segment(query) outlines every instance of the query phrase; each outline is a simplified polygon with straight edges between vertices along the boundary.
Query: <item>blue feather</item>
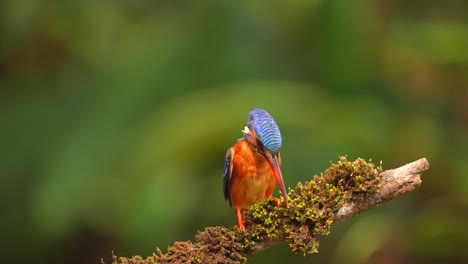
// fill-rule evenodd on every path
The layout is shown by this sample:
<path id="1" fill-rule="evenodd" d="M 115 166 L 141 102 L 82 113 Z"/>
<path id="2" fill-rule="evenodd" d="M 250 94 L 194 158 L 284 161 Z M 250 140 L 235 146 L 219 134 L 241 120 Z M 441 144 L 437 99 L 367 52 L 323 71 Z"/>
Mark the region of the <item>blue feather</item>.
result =
<path id="1" fill-rule="evenodd" d="M 230 179 L 231 177 L 230 172 L 231 154 L 230 149 L 228 149 L 226 154 L 225 161 L 224 169 L 223 184 L 223 188 L 224 196 L 225 200 L 229 200 L 230 205 L 231 205 L 230 196 Z"/>
<path id="2" fill-rule="evenodd" d="M 276 155 L 279 153 L 282 143 L 282 139 L 280 131 L 278 126 L 274 120 L 269 113 L 262 109 L 258 108 L 253 108 L 249 115 L 248 126 L 255 129 L 258 138 L 265 148 L 273 154 Z"/>

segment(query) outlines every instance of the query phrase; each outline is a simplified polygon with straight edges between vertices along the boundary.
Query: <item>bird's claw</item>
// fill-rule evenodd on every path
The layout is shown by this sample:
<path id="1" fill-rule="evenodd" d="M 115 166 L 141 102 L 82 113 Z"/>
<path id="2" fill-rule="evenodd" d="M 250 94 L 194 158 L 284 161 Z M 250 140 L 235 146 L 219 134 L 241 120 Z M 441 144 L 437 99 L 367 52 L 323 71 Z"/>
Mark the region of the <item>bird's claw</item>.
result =
<path id="1" fill-rule="evenodd" d="M 279 198 L 274 197 L 273 199 L 278 207 L 281 207 L 281 202 Z"/>
<path id="2" fill-rule="evenodd" d="M 239 221 L 238 223 L 239 229 L 244 232 L 245 232 L 245 230 L 244 221 Z"/>
<path id="3" fill-rule="evenodd" d="M 239 229 L 242 231 L 245 231 L 245 228 L 244 223 L 245 223 L 242 218 L 242 214 L 240 209 L 237 209 L 236 211 L 238 222 Z"/>

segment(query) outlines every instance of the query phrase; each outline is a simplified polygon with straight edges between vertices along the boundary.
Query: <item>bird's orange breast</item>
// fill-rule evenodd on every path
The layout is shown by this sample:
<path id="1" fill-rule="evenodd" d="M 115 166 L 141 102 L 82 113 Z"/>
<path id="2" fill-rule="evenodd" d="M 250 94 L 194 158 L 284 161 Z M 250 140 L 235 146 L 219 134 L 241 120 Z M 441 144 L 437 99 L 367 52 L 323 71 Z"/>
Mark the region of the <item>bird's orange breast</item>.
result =
<path id="1" fill-rule="evenodd" d="M 231 203 L 233 207 L 242 209 L 270 198 L 274 190 L 276 182 L 274 173 L 268 161 L 249 143 L 245 139 L 241 139 L 233 146 L 234 154 L 232 160 L 232 167 L 230 195 Z"/>

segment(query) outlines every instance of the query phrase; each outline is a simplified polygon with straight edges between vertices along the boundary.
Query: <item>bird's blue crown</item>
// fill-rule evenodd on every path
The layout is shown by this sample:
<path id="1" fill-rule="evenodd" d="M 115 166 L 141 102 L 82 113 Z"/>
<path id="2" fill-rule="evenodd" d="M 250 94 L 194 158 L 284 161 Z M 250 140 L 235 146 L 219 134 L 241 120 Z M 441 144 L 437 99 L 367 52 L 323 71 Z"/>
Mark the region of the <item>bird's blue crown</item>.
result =
<path id="1" fill-rule="evenodd" d="M 268 151 L 274 155 L 278 154 L 280 150 L 282 142 L 282 139 L 279 127 L 274 120 L 271 115 L 264 110 L 259 108 L 253 108 L 250 113 L 247 125 L 250 129 L 255 129 L 255 131 L 259 140 Z"/>

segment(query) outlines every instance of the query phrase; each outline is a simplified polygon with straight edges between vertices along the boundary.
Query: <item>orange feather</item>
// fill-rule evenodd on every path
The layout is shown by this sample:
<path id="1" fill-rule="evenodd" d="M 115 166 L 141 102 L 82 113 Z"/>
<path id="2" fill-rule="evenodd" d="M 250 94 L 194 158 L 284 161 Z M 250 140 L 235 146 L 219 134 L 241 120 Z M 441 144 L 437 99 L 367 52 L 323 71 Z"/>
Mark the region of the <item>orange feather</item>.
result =
<path id="1" fill-rule="evenodd" d="M 244 209 L 254 204 L 264 201 L 272 196 L 276 183 L 275 175 L 267 159 L 263 156 L 245 139 L 240 139 L 235 145 L 231 147 L 231 158 L 230 179 L 230 199 L 232 206 L 237 209 Z"/>

